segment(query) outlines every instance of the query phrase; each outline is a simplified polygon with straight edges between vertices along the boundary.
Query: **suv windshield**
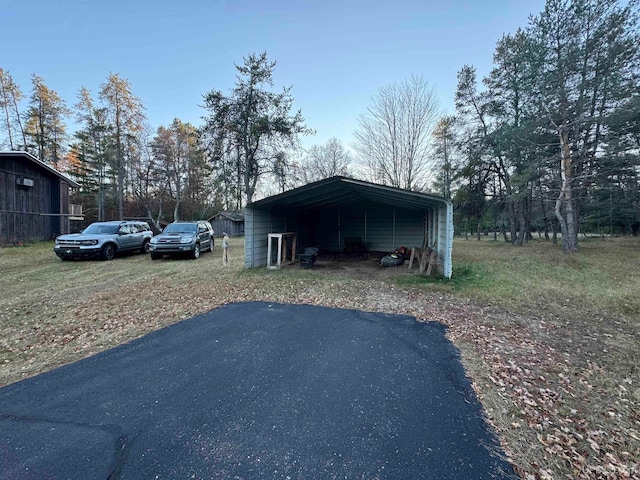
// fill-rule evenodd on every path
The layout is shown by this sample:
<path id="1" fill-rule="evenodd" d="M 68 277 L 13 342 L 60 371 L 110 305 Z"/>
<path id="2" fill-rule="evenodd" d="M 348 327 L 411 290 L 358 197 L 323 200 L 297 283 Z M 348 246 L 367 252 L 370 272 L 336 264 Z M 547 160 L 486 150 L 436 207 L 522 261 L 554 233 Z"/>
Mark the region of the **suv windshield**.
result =
<path id="1" fill-rule="evenodd" d="M 81 233 L 86 234 L 117 234 L 119 229 L 119 225 L 115 225 L 109 224 L 110 225 L 100 224 L 91 224 Z"/>
<path id="2" fill-rule="evenodd" d="M 164 233 L 186 233 L 191 234 L 196 233 L 197 229 L 197 224 L 179 223 L 172 223 L 167 226 L 163 232 Z"/>

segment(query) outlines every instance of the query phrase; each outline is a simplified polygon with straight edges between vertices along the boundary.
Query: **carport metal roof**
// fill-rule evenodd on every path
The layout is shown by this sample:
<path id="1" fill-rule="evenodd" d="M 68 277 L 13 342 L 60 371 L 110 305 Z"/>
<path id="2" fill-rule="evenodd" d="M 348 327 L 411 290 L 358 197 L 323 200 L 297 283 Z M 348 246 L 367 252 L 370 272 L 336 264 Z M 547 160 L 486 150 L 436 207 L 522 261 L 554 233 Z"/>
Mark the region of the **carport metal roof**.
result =
<path id="1" fill-rule="evenodd" d="M 253 202 L 247 207 L 262 209 L 280 208 L 295 209 L 318 209 L 338 207 L 365 200 L 387 204 L 410 210 L 421 210 L 439 208 L 450 203 L 445 198 L 371 183 L 341 176 L 337 176 L 309 184 L 284 193 Z"/>

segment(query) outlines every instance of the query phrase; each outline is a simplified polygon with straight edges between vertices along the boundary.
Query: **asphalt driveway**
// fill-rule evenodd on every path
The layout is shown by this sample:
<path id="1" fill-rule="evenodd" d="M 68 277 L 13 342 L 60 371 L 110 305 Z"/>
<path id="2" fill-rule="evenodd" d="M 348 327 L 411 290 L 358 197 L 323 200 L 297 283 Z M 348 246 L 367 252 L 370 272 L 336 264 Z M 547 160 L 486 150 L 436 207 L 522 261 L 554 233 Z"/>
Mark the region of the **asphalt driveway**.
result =
<path id="1" fill-rule="evenodd" d="M 513 478 L 512 468 L 497 457 L 498 445 L 482 420 L 480 407 L 462 370 L 457 350 L 445 337 L 443 325 L 417 322 L 413 317 L 319 307 L 252 302 L 227 305 L 84 360 L 0 389 L 0 480 L 35 479 L 297 479 L 470 479 Z"/>

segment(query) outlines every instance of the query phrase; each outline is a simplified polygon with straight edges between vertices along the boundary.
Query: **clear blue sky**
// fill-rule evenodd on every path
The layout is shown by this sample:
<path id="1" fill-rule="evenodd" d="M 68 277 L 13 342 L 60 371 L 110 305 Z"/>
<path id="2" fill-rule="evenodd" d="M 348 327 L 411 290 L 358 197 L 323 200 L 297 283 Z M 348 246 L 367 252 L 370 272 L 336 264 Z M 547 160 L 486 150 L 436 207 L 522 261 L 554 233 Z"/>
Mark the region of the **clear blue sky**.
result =
<path id="1" fill-rule="evenodd" d="M 266 50 L 270 59 L 276 61 L 275 87 L 291 86 L 295 109 L 300 108 L 308 126 L 318 133 L 302 142 L 307 146 L 335 137 L 350 145 L 358 116 L 364 112 L 379 88 L 415 74 L 424 76 L 435 89 L 444 111 L 452 113 L 457 71 L 465 64 L 476 66 L 480 78 L 490 70 L 495 43 L 505 34 L 527 25 L 529 15 L 541 12 L 544 0 L 454 0 L 450 1 L 412 0 L 381 1 L 377 0 L 233 0 L 153 1 L 131 0 L 2 0 L 0 6 L 0 67 L 8 70 L 26 95 L 30 93 L 32 72 L 44 78 L 46 84 L 72 106 L 82 85 L 96 93 L 111 71 L 130 81 L 134 93 L 143 100 L 149 121 L 154 129 L 177 118 L 200 126 L 202 95 L 213 88 L 226 92 L 233 87 L 236 71 L 233 65 L 250 53 Z"/>

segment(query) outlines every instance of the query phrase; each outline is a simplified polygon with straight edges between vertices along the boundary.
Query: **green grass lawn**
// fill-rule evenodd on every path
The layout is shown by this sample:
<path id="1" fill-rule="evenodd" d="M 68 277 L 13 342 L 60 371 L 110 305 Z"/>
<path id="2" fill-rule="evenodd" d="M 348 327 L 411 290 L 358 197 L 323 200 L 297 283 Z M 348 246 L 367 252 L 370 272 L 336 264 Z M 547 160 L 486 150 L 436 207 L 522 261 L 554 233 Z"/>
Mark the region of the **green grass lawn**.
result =
<path id="1" fill-rule="evenodd" d="M 578 254 L 563 255 L 560 245 L 535 240 L 524 246 L 518 247 L 484 238 L 480 241 L 455 238 L 453 252 L 453 276 L 451 281 L 436 278 L 404 277 L 404 282 L 413 284 L 432 283 L 437 289 L 471 297 L 483 302 L 495 303 L 519 311 L 527 311 L 542 304 L 546 307 L 562 310 L 569 308 L 579 311 L 599 312 L 607 315 L 640 316 L 640 238 L 586 238 L 581 240 Z"/>

